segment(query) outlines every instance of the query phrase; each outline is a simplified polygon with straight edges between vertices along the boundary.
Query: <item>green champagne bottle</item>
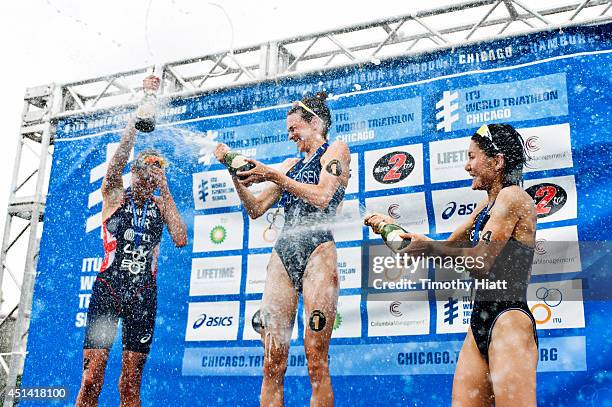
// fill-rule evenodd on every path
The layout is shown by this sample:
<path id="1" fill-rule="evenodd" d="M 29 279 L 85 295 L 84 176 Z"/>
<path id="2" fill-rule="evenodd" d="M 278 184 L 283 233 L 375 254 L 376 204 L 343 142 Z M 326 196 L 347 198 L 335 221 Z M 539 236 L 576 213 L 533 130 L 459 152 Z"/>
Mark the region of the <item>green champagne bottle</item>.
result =
<path id="1" fill-rule="evenodd" d="M 403 233 L 407 233 L 407 231 L 398 225 L 391 223 L 383 223 L 383 226 L 381 228 L 380 234 L 386 245 L 394 251 L 398 251 L 403 249 L 411 243 L 411 239 L 405 239 L 399 236 Z"/>
<path id="2" fill-rule="evenodd" d="M 224 155 L 224 159 L 223 160 L 230 173 L 235 176 L 237 172 L 247 171 L 255 167 L 255 165 L 247 161 L 245 156 L 240 154 L 236 152 L 232 152 L 230 151 Z"/>

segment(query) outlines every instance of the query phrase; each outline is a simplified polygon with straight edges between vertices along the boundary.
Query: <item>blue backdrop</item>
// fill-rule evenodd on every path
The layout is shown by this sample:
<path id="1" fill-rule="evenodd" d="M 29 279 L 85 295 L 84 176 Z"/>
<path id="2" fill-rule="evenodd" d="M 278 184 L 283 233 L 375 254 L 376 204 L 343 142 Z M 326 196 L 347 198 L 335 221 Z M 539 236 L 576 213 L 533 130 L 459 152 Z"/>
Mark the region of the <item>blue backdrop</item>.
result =
<path id="1" fill-rule="evenodd" d="M 263 349 L 249 323 L 261 299 L 267 259 L 282 223 L 282 212 L 273 210 L 257 221 L 247 219 L 225 170 L 218 164 L 199 163 L 199 140 L 210 136 L 266 163 L 276 164 L 296 154 L 293 143 L 288 141 L 284 121 L 289 104 L 306 93 L 329 91 L 333 122 L 330 138 L 347 140 L 352 154 L 351 178 L 340 222 L 333 226 L 339 250 L 340 298 L 330 354 L 336 405 L 450 405 L 453 367 L 467 328 L 471 306 L 464 293 L 418 289 L 392 293 L 376 288 L 368 264 L 381 243 L 358 223 L 363 209 L 387 212 L 408 229 L 443 239 L 471 212 L 482 195 L 469 189 L 470 179 L 463 169 L 469 137 L 482 123 L 510 122 L 522 133 L 532 161 L 525 175 L 525 185 L 538 207 L 538 246 L 530 289 L 530 305 L 538 324 L 541 357 L 538 367 L 538 399 L 540 405 L 599 405 L 612 397 L 608 312 L 612 309 L 606 297 L 590 295 L 593 287 L 607 287 L 610 261 L 585 248 L 556 250 L 549 241 L 610 241 L 609 187 L 612 146 L 610 139 L 610 24 L 536 34 L 407 58 L 401 58 L 224 90 L 196 97 L 169 101 L 154 133 L 138 135 L 135 151 L 153 146 L 169 157 L 168 182 L 188 229 L 189 245 L 177 250 L 165 230 L 162 242 L 158 278 L 158 313 L 151 355 L 145 368 L 142 390 L 143 405 L 258 406 Z M 55 145 L 22 386 L 68 386 L 69 398 L 57 404 L 73 404 L 80 385 L 83 336 L 91 287 L 103 257 L 100 227 L 102 177 L 130 111 L 118 110 L 59 121 Z M 304 321 L 300 304 L 293 338 L 285 395 L 287 405 L 307 405 L 310 393 L 303 348 Z M 117 405 L 121 341 L 118 335 L 109 360 L 100 405 Z M 445 280 L 443 272 L 432 267 L 418 272 L 418 277 Z M 543 292 L 557 293 L 554 303 Z"/>

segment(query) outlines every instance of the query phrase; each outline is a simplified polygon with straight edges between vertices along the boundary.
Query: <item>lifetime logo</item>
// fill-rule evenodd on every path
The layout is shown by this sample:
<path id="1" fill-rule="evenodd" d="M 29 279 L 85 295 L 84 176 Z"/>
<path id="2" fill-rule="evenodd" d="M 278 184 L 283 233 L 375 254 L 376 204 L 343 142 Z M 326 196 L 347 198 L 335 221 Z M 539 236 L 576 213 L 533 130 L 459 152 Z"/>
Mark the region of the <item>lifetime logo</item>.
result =
<path id="1" fill-rule="evenodd" d="M 456 102 L 459 97 L 459 93 L 457 92 L 444 91 L 442 99 L 436 103 L 436 110 L 441 109 L 441 111 L 436 114 L 436 118 L 439 122 L 436 127 L 438 131 L 444 128 L 444 132 L 450 132 L 452 129 L 452 125 L 459 120 L 459 115 L 455 111 L 459 109 L 459 104 Z"/>
<path id="2" fill-rule="evenodd" d="M 106 147 L 106 154 L 105 161 L 91 170 L 89 182 L 92 184 L 97 182 L 105 176 L 110 160 L 117 150 L 119 146 L 119 143 L 109 143 Z M 100 227 L 101 227 L 102 219 L 101 206 L 100 210 L 87 218 L 86 225 L 86 233 L 88 233 Z M 101 186 L 99 188 L 89 194 L 88 199 L 88 208 L 92 208 L 102 202 Z M 124 187 L 127 187 L 131 182 L 131 171 L 122 176 Z M 128 163 L 132 161 L 134 152 L 132 148 L 128 159 Z"/>

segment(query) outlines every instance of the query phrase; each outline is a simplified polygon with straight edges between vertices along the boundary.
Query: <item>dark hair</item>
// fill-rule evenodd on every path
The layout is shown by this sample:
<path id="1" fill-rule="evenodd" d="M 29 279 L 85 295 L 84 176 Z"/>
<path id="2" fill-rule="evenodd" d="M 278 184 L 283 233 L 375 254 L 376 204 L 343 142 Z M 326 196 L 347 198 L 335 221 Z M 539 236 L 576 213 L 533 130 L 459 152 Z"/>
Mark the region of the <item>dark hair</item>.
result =
<path id="1" fill-rule="evenodd" d="M 331 113 L 327 105 L 326 100 L 328 96 L 327 92 L 324 91 L 315 93 L 315 96 L 306 96 L 300 101 L 310 109 L 323 121 L 324 131 L 324 135 L 326 138 L 332 123 Z M 294 113 L 299 113 L 302 118 L 307 122 L 311 122 L 314 115 L 295 102 L 294 104 L 287 114 L 287 116 Z"/>
<path id="2" fill-rule="evenodd" d="M 523 168 L 527 163 L 529 157 L 525 151 L 524 142 L 520 134 L 509 124 L 502 123 L 500 124 L 490 124 L 481 126 L 473 136 L 472 134 L 471 140 L 475 141 L 488 157 L 494 157 L 498 154 L 503 154 L 505 162 L 502 172 L 504 176 L 503 182 L 503 186 L 518 185 L 522 185 L 523 179 Z"/>

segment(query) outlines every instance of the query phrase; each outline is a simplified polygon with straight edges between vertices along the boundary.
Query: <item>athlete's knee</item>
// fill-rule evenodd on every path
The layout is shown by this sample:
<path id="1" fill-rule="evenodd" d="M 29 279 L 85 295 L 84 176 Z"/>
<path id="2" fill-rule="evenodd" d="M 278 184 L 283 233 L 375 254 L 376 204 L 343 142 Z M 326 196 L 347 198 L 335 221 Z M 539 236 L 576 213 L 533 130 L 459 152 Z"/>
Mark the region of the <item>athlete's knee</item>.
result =
<path id="1" fill-rule="evenodd" d="M 119 379 L 118 386 L 120 395 L 122 399 L 137 397 L 139 394 L 140 389 L 140 385 L 139 381 L 129 375 L 122 372 Z"/>
<path id="2" fill-rule="evenodd" d="M 104 379 L 103 371 L 102 373 L 89 370 L 84 370 L 83 375 L 81 386 L 81 391 L 88 397 L 96 397 L 100 394 L 102 387 Z"/>
<path id="3" fill-rule="evenodd" d="M 311 384 L 315 385 L 324 381 L 329 378 L 329 368 L 328 363 L 324 355 L 308 358 L 308 372 Z"/>
<path id="4" fill-rule="evenodd" d="M 287 352 L 280 350 L 271 350 L 268 354 L 264 361 L 263 373 L 265 378 L 276 380 L 281 380 L 284 376 L 287 369 L 287 360 L 288 356 Z"/>

